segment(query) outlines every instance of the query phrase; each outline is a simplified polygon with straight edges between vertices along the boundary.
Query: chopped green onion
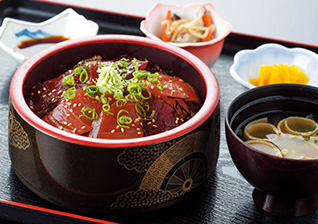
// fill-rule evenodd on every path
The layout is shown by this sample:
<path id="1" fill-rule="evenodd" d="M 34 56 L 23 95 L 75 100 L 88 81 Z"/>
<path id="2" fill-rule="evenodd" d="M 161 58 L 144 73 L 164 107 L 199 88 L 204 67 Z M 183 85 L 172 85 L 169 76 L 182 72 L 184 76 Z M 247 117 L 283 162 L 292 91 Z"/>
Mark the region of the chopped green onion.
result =
<path id="1" fill-rule="evenodd" d="M 128 71 L 126 70 L 122 70 L 119 75 L 124 79 L 128 76 Z"/>
<path id="2" fill-rule="evenodd" d="M 65 86 L 74 86 L 75 84 L 75 80 L 72 74 L 69 75 L 64 77 L 62 81 L 62 85 Z"/>
<path id="3" fill-rule="evenodd" d="M 109 103 L 104 103 L 106 104 L 103 104 L 102 108 L 104 112 L 108 113 L 108 114 L 112 115 L 114 114 L 110 112 L 110 107 Z"/>
<path id="4" fill-rule="evenodd" d="M 118 61 L 118 66 L 124 68 L 126 68 L 128 65 L 129 59 L 123 58 Z"/>
<path id="5" fill-rule="evenodd" d="M 155 111 L 154 109 L 148 117 L 147 112 L 149 111 L 150 107 L 148 102 L 144 100 L 143 105 L 138 102 L 139 103 L 135 103 L 135 110 L 138 117 L 143 120 L 152 120 L 153 116 L 154 118 Z"/>
<path id="6" fill-rule="evenodd" d="M 116 106 L 119 107 L 123 107 L 127 102 L 127 100 L 123 99 L 118 100 L 116 102 Z"/>
<path id="7" fill-rule="evenodd" d="M 159 80 L 158 81 L 159 74 L 157 71 L 156 73 L 150 74 L 148 75 L 147 80 L 154 83 L 154 82 L 158 82 Z"/>
<path id="8" fill-rule="evenodd" d="M 164 89 L 164 85 L 160 83 L 158 83 L 157 86 L 158 90 L 163 91 Z"/>
<path id="9" fill-rule="evenodd" d="M 88 70 L 87 66 L 81 66 L 74 69 L 74 74 L 76 75 L 80 75 L 80 79 L 79 77 L 81 83 L 85 83 L 88 79 L 88 75 L 87 68 Z"/>
<path id="10" fill-rule="evenodd" d="M 142 79 L 146 79 L 150 73 L 144 70 L 135 70 L 133 73 L 134 79 L 140 79 L 138 80 Z"/>
<path id="11" fill-rule="evenodd" d="M 69 99 L 74 99 L 76 95 L 76 88 L 74 87 L 72 87 L 68 89 L 64 92 L 63 93 L 64 98 Z"/>
<path id="12" fill-rule="evenodd" d="M 132 123 L 132 118 L 129 117 L 125 115 L 120 116 L 120 114 L 124 112 L 125 113 L 129 114 L 130 113 L 126 110 L 120 110 L 117 115 L 117 125 L 118 123 L 119 127 L 124 128 L 128 128 L 130 127 L 125 125 L 127 125 L 131 123 Z"/>
<path id="13" fill-rule="evenodd" d="M 91 85 L 93 86 L 88 86 L 85 88 L 88 95 L 93 96 L 99 93 L 99 88 L 97 86 Z"/>
<path id="14" fill-rule="evenodd" d="M 83 114 L 78 117 L 80 117 L 84 116 L 86 118 L 90 120 L 94 120 L 98 119 L 98 115 L 96 111 L 95 112 L 95 107 L 94 109 L 88 108 L 86 108 L 81 111 L 82 113 Z"/>

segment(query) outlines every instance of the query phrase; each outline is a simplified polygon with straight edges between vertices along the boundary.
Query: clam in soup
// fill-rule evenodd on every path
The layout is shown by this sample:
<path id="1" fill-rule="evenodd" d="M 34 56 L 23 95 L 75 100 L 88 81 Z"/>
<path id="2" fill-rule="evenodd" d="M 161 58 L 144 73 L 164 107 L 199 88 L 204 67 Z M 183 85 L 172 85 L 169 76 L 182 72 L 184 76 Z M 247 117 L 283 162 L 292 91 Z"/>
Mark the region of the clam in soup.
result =
<path id="1" fill-rule="evenodd" d="M 277 124 L 269 123 L 267 117 L 250 122 L 245 126 L 242 137 L 245 142 L 251 146 L 261 151 L 275 156 L 293 159 L 318 159 L 318 124 L 313 120 L 306 117 L 294 116 L 290 116 L 279 120 Z"/>

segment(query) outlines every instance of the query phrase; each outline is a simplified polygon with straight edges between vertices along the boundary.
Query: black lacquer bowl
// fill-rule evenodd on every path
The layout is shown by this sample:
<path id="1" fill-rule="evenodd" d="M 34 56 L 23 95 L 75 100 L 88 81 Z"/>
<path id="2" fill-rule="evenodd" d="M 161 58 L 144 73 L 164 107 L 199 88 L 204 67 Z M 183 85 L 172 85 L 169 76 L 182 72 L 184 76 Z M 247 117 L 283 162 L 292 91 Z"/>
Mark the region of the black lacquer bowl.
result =
<path id="1" fill-rule="evenodd" d="M 215 169 L 219 151 L 220 120 L 219 113 L 219 89 L 217 81 L 209 68 L 200 60 L 186 51 L 147 38 L 122 35 L 101 35 L 93 37 L 62 42 L 40 52 L 29 59 L 19 67 L 12 80 L 10 90 L 9 149 L 13 167 L 16 174 L 23 183 L 31 190 L 48 201 L 69 209 L 80 211 L 101 213 L 110 212 L 139 212 L 150 211 L 169 206 L 184 199 L 206 181 Z M 100 54 L 104 60 L 116 59 L 122 55 L 127 55 L 138 58 L 145 58 L 167 71 L 172 71 L 172 75 L 178 76 L 188 82 L 198 91 L 199 95 L 204 103 L 196 115 L 182 125 L 163 133 L 141 138 L 119 140 L 101 139 L 95 139 L 62 131 L 49 125 L 34 114 L 27 105 L 25 100 L 31 89 L 36 83 L 56 77 L 73 67 L 77 62 Z"/>
<path id="2" fill-rule="evenodd" d="M 309 160 L 291 159 L 276 157 L 262 152 L 249 146 L 238 136 L 237 132 L 242 126 L 248 122 L 265 116 L 272 113 L 286 113 L 286 115 L 307 115 L 312 114 L 316 116 L 318 112 L 318 88 L 306 85 L 290 84 L 274 84 L 255 88 L 243 93 L 232 102 L 228 109 L 226 117 L 226 135 L 228 147 L 232 158 L 239 171 L 250 184 L 254 186 L 253 197 L 255 203 L 260 207 L 273 214 L 283 216 L 299 216 L 308 214 L 316 210 L 318 206 L 318 159 Z"/>

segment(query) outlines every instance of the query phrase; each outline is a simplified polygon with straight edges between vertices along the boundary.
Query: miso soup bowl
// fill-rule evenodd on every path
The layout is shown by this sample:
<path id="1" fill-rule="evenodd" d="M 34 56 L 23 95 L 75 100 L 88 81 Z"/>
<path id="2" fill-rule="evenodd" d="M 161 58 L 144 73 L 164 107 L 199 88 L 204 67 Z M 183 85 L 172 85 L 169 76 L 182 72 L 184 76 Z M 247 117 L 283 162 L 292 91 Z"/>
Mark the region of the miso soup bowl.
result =
<path id="1" fill-rule="evenodd" d="M 68 209 L 96 213 L 120 213 L 153 211 L 180 202 L 206 182 L 215 169 L 219 151 L 220 120 L 219 113 L 219 89 L 217 81 L 209 68 L 199 59 L 182 49 L 142 37 L 122 35 L 101 35 L 99 36 L 63 41 L 36 54 L 23 63 L 15 73 L 11 83 L 10 92 L 9 148 L 12 165 L 17 176 L 29 189 L 41 197 L 55 204 Z M 65 132 L 51 126 L 43 121 L 32 112 L 26 103 L 26 99 L 32 87 L 38 83 L 58 76 L 66 71 L 83 59 L 89 58 L 98 54 L 105 60 L 116 59 L 122 55 L 126 55 L 138 58 L 144 58 L 190 83 L 197 91 L 203 102 L 201 109 L 190 120 L 179 126 L 163 133 L 141 138 L 117 140 L 105 139 L 95 139 Z M 180 180 L 176 185 L 175 179 Z"/>
<path id="2" fill-rule="evenodd" d="M 317 118 L 318 106 L 318 89 L 312 86 L 296 84 L 275 84 L 255 88 L 243 93 L 234 100 L 229 107 L 226 116 L 226 137 L 229 150 L 232 158 L 237 168 L 242 175 L 250 184 L 254 186 L 253 197 L 255 203 L 261 208 L 273 214 L 281 216 L 301 216 L 314 212 L 318 207 L 318 159 L 304 160 L 283 158 L 270 155 L 253 148 L 245 143 L 237 134 L 240 128 L 242 130 L 243 125 L 253 120 L 264 117 L 269 114 L 274 113 L 285 114 L 286 117 L 294 115 L 299 116 L 312 114 L 314 118 Z"/>

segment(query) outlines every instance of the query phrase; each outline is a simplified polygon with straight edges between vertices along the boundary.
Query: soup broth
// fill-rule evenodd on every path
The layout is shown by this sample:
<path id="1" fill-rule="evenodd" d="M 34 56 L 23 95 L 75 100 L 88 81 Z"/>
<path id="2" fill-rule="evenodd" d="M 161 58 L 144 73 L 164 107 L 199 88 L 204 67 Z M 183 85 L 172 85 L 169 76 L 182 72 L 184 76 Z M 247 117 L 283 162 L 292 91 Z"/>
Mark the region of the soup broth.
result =
<path id="1" fill-rule="evenodd" d="M 248 144 L 252 147 L 270 155 L 292 159 L 318 159 L 318 125 L 316 122 L 316 117 L 312 115 L 297 113 L 277 111 L 273 111 L 269 113 L 258 114 L 246 120 L 237 128 L 236 133 Z"/>

